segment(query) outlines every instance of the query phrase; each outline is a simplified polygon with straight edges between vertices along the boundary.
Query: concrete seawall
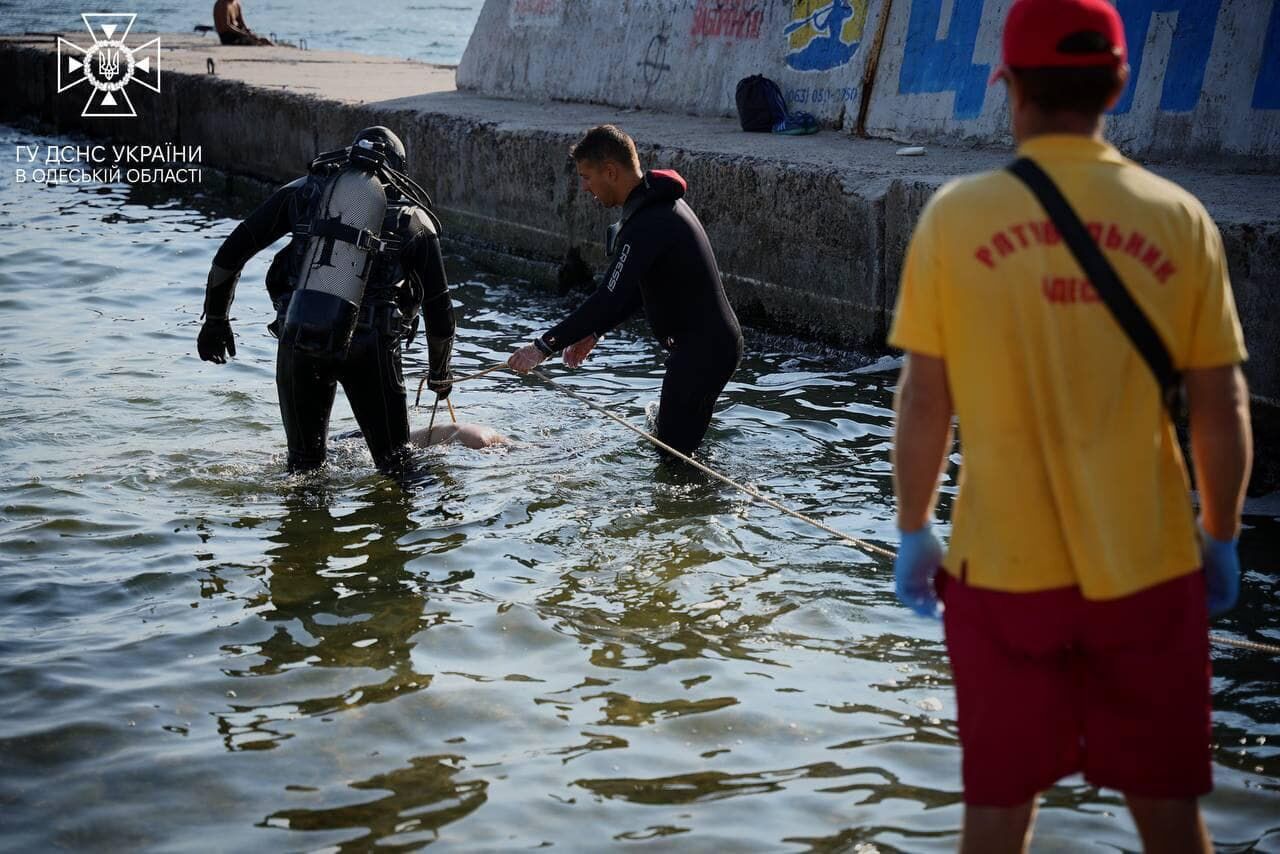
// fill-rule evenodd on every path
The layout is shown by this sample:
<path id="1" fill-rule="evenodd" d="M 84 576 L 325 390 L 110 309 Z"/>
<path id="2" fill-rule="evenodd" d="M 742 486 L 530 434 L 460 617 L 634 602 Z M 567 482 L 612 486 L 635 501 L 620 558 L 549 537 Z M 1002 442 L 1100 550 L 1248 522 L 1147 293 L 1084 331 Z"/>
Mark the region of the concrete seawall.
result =
<path id="1" fill-rule="evenodd" d="M 953 175 L 1003 165 L 1007 152 L 933 149 L 923 158 L 894 157 L 895 144 L 830 133 L 804 138 L 743 134 L 732 121 L 574 104 L 522 103 L 452 91 L 452 70 L 359 56 L 279 49 L 224 48 L 191 37 L 167 36 L 163 92 L 136 93 L 137 119 L 82 118 L 83 97 L 57 93 L 54 49 L 50 39 L 0 39 L 0 74 L 12 83 L 0 100 L 0 121 L 36 121 L 53 130 L 140 142 L 201 145 L 206 165 L 274 181 L 291 180 L 319 150 L 342 145 L 362 126 L 382 122 L 402 132 L 410 151 L 410 170 L 433 195 L 454 245 L 484 264 L 543 283 L 553 283 L 568 253 L 577 251 L 592 265 L 603 263 L 603 232 L 611 216 L 579 191 L 566 150 L 586 126 L 612 120 L 634 134 L 647 165 L 678 168 L 690 182 L 689 201 L 708 227 L 732 299 L 744 320 L 756 326 L 875 352 L 883 347 L 905 247 L 919 211 L 933 190 Z M 1201 197 L 1223 231 L 1252 358 L 1248 370 L 1253 391 L 1263 402 L 1280 403 L 1280 239 L 1280 176 L 1213 173 L 1168 166 L 1159 170 Z"/>
<path id="2" fill-rule="evenodd" d="M 733 116 L 735 83 L 749 74 L 762 73 L 779 82 L 791 107 L 812 112 L 834 127 L 890 139 L 1008 145 L 1008 119 L 1003 87 L 988 87 L 989 72 L 998 64 L 1001 25 L 1012 0 L 629 0 L 626 15 L 618 16 L 618 0 L 487 0 L 458 72 L 459 88 L 496 96 L 592 102 L 712 116 Z M 1111 138 L 1130 156 L 1171 161 L 1218 158 L 1243 171 L 1280 170 L 1280 7 L 1270 0 L 1118 0 L 1130 48 L 1131 84 L 1111 117 Z"/>

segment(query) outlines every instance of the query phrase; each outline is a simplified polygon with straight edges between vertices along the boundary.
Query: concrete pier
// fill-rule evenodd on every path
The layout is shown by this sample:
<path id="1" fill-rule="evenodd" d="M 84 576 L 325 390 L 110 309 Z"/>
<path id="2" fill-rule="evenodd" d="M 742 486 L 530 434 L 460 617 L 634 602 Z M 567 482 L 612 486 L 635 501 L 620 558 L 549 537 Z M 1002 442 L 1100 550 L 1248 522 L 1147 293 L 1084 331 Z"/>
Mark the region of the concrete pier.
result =
<path id="1" fill-rule="evenodd" d="M 162 92 L 136 92 L 137 119 L 82 118 L 83 95 L 56 92 L 56 48 L 52 36 L 0 38 L 0 73 L 9 83 L 0 99 L 0 121 L 37 122 L 56 131 L 156 144 L 201 145 L 206 165 L 278 182 L 298 176 L 314 153 L 345 144 L 363 125 L 386 124 L 402 134 L 410 150 L 410 170 L 433 195 L 452 241 L 480 262 L 543 283 L 554 283 L 566 257 L 576 251 L 592 266 L 604 262 L 603 233 L 611 215 L 580 191 L 566 150 L 585 127 L 615 122 L 636 137 L 645 165 L 677 168 L 690 181 L 689 201 L 707 226 L 736 309 L 752 325 L 872 351 L 883 348 L 905 248 L 922 204 L 941 183 L 957 174 L 1004 165 L 1008 151 L 931 147 L 925 157 L 895 157 L 898 144 L 832 132 L 801 138 L 742 133 L 731 119 L 674 115 L 587 104 L 501 100 L 455 90 L 453 69 L 357 55 L 291 49 L 222 47 L 210 38 L 164 34 Z M 1260 404 L 1280 404 L 1280 207 L 1280 177 L 1168 165 L 1156 169 L 1201 197 L 1223 232 L 1251 355 L 1248 375 Z"/>
<path id="2" fill-rule="evenodd" d="M 458 70 L 459 88 L 483 94 L 531 100 L 572 100 L 713 116 L 734 115 L 736 82 L 753 73 L 777 80 L 791 108 L 811 112 L 829 126 L 891 139 L 1008 146 L 1010 139 L 1004 87 L 987 84 L 1000 59 L 1000 33 L 1012 0 L 630 0 L 620 16 L 618 0 L 487 0 Z M 1126 25 L 1131 81 L 1110 118 L 1110 136 L 1130 156 L 1173 162 L 1228 162 L 1244 172 L 1280 169 L 1280 8 L 1271 0 L 1117 0 Z"/>

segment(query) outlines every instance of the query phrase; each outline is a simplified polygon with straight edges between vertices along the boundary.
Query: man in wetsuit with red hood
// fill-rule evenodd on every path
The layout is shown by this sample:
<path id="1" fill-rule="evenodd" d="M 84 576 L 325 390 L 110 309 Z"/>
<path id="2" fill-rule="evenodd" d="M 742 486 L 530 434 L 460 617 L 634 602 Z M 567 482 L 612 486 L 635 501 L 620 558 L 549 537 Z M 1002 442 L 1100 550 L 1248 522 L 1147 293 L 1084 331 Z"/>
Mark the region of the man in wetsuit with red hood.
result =
<path id="1" fill-rule="evenodd" d="M 591 129 L 571 150 L 583 187 L 607 207 L 623 206 L 622 220 L 610 227 L 607 245 L 612 261 L 598 289 L 561 323 L 511 356 L 508 365 L 523 374 L 560 351 L 569 368 L 581 365 L 602 335 L 619 325 L 643 307 L 655 337 L 669 351 L 657 422 L 657 437 L 683 453 L 690 453 L 700 444 L 710 424 L 715 403 L 739 363 L 742 353 L 742 336 L 738 321 L 725 295 L 712 248 L 698 217 L 682 198 L 688 186 L 679 174 L 665 169 L 642 172 L 633 140 L 618 128 L 608 124 Z"/>

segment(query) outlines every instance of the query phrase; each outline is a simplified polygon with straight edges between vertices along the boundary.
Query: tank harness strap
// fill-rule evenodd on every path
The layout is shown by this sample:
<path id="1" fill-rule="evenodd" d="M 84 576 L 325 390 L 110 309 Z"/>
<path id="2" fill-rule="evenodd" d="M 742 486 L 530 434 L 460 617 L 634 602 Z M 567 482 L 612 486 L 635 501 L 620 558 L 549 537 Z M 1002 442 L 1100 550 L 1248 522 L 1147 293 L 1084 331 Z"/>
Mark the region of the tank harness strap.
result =
<path id="1" fill-rule="evenodd" d="M 310 222 L 298 222 L 291 233 L 293 237 L 304 238 L 315 236 L 329 239 L 325 254 L 326 260 L 330 254 L 333 241 L 338 241 L 350 243 L 365 251 L 376 253 L 401 250 L 403 241 L 396 237 L 381 237 L 366 229 L 358 229 L 342 223 L 340 217 L 334 217 L 327 220 L 321 220 L 314 229 Z"/>
<path id="2" fill-rule="evenodd" d="M 359 229 L 343 223 L 340 216 L 335 216 L 325 219 L 319 219 L 310 224 L 302 224 L 300 228 L 293 233 L 297 236 L 313 236 L 326 239 L 326 259 L 331 252 L 332 242 L 339 241 L 352 244 L 367 252 L 382 252 L 386 247 L 386 242 L 368 229 Z"/>
<path id="3" fill-rule="evenodd" d="M 358 229 L 342 222 L 339 215 L 330 218 L 317 220 L 311 223 L 299 223 L 292 233 L 296 237 L 306 238 L 312 236 L 324 239 L 324 246 L 320 257 L 315 264 L 319 266 L 331 266 L 333 246 L 336 241 L 352 244 L 367 253 L 363 275 L 366 275 L 374 257 L 384 252 L 391 247 L 390 241 L 384 240 L 367 229 Z"/>

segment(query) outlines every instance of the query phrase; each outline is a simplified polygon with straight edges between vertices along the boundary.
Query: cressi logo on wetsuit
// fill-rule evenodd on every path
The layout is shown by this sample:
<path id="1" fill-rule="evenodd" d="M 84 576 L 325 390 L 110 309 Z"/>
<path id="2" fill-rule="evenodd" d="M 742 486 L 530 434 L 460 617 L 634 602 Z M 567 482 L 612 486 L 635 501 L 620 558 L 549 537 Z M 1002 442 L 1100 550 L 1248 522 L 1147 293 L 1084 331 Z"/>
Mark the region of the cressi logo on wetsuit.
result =
<path id="1" fill-rule="evenodd" d="M 630 252 L 630 243 L 623 246 L 619 255 L 608 284 L 609 291 L 614 291 L 621 276 Z"/>

